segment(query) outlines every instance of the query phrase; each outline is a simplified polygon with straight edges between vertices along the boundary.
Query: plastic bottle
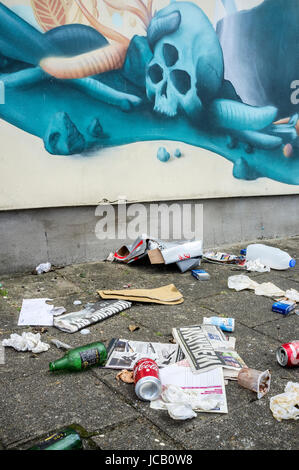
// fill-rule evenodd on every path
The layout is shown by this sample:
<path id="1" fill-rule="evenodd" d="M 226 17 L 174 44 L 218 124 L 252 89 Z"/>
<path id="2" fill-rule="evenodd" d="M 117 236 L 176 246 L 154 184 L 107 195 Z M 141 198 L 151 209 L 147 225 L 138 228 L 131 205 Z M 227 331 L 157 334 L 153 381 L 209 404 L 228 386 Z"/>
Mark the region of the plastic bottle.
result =
<path id="1" fill-rule="evenodd" d="M 49 363 L 49 367 L 50 371 L 62 370 L 77 371 L 83 370 L 89 367 L 102 364 L 106 361 L 107 357 L 107 351 L 103 343 L 99 342 L 94 342 L 81 347 L 69 350 L 63 357 L 55 361 Z"/>
<path id="2" fill-rule="evenodd" d="M 252 244 L 247 247 L 246 256 L 246 261 L 253 261 L 259 259 L 261 263 L 273 269 L 279 270 L 283 270 L 287 269 L 296 265 L 296 260 L 291 258 L 289 254 L 277 248 L 269 246 L 262 244 Z"/>

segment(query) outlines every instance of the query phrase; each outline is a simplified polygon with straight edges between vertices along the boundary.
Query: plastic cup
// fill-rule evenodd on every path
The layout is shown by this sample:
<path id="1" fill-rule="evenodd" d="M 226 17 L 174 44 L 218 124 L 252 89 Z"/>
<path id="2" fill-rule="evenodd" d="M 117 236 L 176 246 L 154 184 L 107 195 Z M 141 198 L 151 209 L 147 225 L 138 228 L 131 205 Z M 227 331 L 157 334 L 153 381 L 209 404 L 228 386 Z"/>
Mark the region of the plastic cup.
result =
<path id="1" fill-rule="evenodd" d="M 241 386 L 257 393 L 258 400 L 268 392 L 270 388 L 270 383 L 271 377 L 269 369 L 264 372 L 249 368 L 242 368 L 238 375 L 238 384 Z"/>

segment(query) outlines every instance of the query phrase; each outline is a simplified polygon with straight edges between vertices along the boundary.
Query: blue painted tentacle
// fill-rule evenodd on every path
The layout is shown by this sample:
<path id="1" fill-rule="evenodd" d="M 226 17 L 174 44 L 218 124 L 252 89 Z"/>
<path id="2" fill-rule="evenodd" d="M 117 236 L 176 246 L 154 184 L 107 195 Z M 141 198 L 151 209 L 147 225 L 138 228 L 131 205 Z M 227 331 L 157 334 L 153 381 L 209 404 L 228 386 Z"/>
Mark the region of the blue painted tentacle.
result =
<path id="1" fill-rule="evenodd" d="M 255 131 L 264 129 L 270 125 L 275 119 L 277 115 L 277 110 L 274 106 L 256 107 L 250 106 L 243 103 L 231 100 L 221 99 L 215 99 L 209 107 L 209 118 L 214 127 L 218 128 L 238 130 L 238 131 L 249 130 Z"/>
<path id="2" fill-rule="evenodd" d="M 277 148 L 281 146 L 283 142 L 281 137 L 277 136 L 270 135 L 260 132 L 247 130 L 245 131 L 232 131 L 232 134 L 236 140 L 237 139 L 242 142 L 246 143 L 246 144 L 255 148 L 267 150 L 271 150 Z"/>
<path id="3" fill-rule="evenodd" d="M 142 99 L 140 97 L 130 94 L 118 91 L 92 78 L 85 78 L 81 79 L 64 80 L 72 86 L 82 91 L 86 94 L 107 104 L 113 105 L 118 107 L 124 111 L 128 111 L 135 107 L 139 106 L 142 102 Z"/>
<path id="4" fill-rule="evenodd" d="M 22 88 L 31 87 L 43 80 L 49 77 L 40 67 L 34 67 L 32 68 L 25 69 L 9 74 L 5 75 L 1 75 L 1 80 L 4 84 L 5 88 Z"/>

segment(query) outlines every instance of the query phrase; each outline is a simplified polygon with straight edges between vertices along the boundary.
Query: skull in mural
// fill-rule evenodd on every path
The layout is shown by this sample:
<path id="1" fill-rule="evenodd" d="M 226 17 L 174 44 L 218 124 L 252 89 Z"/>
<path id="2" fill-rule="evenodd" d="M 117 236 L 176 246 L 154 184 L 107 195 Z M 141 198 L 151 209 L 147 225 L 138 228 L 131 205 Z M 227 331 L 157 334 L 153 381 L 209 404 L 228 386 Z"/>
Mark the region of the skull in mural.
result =
<path id="1" fill-rule="evenodd" d="M 200 116 L 203 105 L 215 98 L 220 89 L 223 82 L 224 68 L 222 50 L 215 31 L 209 20 L 202 10 L 193 3 L 183 2 L 173 2 L 155 15 L 148 28 L 147 35 L 149 44 L 153 52 L 153 57 L 148 65 L 146 75 L 146 88 L 148 99 L 154 102 L 154 110 L 170 117 L 176 116 L 179 111 L 184 111 L 190 119 L 196 119 Z"/>

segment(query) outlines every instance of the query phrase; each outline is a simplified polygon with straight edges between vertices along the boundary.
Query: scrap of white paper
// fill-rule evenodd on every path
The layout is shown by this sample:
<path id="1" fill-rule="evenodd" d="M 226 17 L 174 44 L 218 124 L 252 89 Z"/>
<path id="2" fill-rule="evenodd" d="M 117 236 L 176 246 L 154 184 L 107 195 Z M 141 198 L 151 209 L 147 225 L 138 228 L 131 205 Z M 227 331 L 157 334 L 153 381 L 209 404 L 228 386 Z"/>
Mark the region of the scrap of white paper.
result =
<path id="1" fill-rule="evenodd" d="M 18 322 L 18 326 L 53 326 L 53 312 L 51 313 L 54 305 L 47 304 L 46 301 L 50 301 L 53 299 L 43 298 L 38 299 L 23 299 L 22 306 Z"/>

